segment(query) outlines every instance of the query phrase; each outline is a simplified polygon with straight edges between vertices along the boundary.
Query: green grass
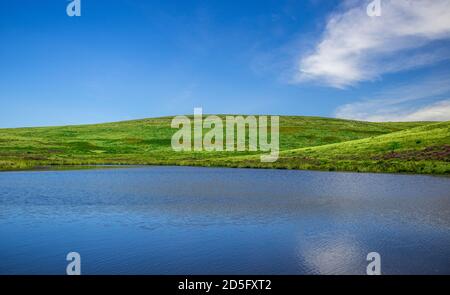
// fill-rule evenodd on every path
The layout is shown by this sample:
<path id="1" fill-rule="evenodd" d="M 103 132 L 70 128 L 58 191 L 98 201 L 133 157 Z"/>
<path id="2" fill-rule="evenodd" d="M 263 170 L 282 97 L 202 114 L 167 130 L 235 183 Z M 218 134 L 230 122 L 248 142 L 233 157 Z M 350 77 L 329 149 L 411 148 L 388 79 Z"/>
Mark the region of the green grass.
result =
<path id="1" fill-rule="evenodd" d="M 283 116 L 280 120 L 280 159 L 273 163 L 260 163 L 259 152 L 174 152 L 171 147 L 171 138 L 176 130 L 170 128 L 171 117 L 149 119 L 90 125 L 30 128 L 0 129 L 0 170 L 10 170 L 31 169 L 42 166 L 55 165 L 128 164 L 181 165 L 301 169 L 356 171 L 450 174 L 450 122 L 433 123 L 428 122 L 376 123 L 316 117 Z"/>

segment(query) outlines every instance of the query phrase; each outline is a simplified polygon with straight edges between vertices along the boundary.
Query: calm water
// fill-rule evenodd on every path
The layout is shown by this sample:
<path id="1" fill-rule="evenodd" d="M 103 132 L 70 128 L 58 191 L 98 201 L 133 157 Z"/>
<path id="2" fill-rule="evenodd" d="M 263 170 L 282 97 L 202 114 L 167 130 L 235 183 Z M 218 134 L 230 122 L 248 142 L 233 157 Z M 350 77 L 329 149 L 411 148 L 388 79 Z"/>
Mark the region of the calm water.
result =
<path id="1" fill-rule="evenodd" d="M 65 274 L 66 263 L 65 256 L 69 251 L 78 251 L 81 255 L 82 274 L 365 274 L 367 253 L 374 251 L 381 253 L 382 272 L 386 274 L 450 274 L 450 178 L 425 176 L 312 172 L 298 171 L 178 167 L 149 167 L 95 170 L 0 173 L 0 274 Z"/>

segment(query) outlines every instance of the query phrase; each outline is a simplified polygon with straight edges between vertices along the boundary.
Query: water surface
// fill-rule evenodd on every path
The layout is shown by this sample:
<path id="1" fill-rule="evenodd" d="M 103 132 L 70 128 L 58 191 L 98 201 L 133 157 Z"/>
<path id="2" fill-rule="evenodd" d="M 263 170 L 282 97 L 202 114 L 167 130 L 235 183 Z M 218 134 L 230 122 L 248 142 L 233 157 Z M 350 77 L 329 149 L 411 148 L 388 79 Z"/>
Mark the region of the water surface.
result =
<path id="1" fill-rule="evenodd" d="M 98 170 L 11 172 L 0 173 L 0 274 L 65 274 L 67 252 L 75 251 L 81 253 L 82 274 L 365 274 L 367 253 L 375 251 L 381 254 L 383 274 L 450 274 L 450 178 L 410 175 L 369 174 L 274 170 L 174 167 L 146 167 Z"/>

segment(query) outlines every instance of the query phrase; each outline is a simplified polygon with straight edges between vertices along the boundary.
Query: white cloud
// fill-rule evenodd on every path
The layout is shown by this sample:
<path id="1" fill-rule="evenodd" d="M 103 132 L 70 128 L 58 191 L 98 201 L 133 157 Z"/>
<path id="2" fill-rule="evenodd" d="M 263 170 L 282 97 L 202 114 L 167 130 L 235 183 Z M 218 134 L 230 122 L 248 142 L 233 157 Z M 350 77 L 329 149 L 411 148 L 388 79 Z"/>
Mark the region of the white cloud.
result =
<path id="1" fill-rule="evenodd" d="M 413 81 L 405 85 L 385 90 L 369 98 L 340 106 L 335 112 L 335 116 L 339 118 L 350 119 L 379 122 L 382 121 L 445 121 L 450 120 L 450 75 L 434 75 L 432 79 L 427 79 L 421 82 Z"/>
<path id="2" fill-rule="evenodd" d="M 393 106 L 389 108 L 385 108 L 381 107 L 376 111 L 371 114 L 362 115 L 357 113 L 352 113 L 352 108 L 356 106 L 349 106 L 343 107 L 337 111 L 336 116 L 340 118 L 351 119 L 375 122 L 383 122 L 422 121 L 450 121 L 450 99 L 440 101 L 415 108 L 404 108 L 398 105 Z M 365 106 L 377 107 L 376 103 L 369 103 Z"/>
<path id="3" fill-rule="evenodd" d="M 402 121 L 446 121 L 450 120 L 450 99 L 441 101 L 428 106 L 423 107 L 411 113 L 406 115 L 399 120 Z"/>
<path id="4" fill-rule="evenodd" d="M 296 81 L 317 80 L 338 88 L 343 88 L 361 81 L 376 79 L 385 73 L 396 72 L 435 63 L 450 57 L 448 46 L 437 41 L 450 39 L 450 0 L 382 0 L 382 15 L 378 17 L 369 17 L 366 12 L 366 6 L 371 1 L 359 1 L 349 0 L 344 2 L 342 9 L 331 16 L 328 21 L 324 32 L 320 40 L 311 53 L 301 56 Z"/>

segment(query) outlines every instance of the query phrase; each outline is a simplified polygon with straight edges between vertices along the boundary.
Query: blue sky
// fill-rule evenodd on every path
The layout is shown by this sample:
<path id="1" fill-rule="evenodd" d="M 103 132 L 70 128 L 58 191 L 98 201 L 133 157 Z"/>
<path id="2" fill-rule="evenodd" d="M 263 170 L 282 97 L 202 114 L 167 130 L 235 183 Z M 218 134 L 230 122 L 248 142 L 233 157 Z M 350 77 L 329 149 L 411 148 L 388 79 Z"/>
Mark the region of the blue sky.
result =
<path id="1" fill-rule="evenodd" d="M 192 113 L 194 107 L 202 107 L 205 113 L 307 115 L 348 118 L 377 121 L 422 120 L 450 120 L 450 0 L 425 1 L 419 0 L 381 0 L 382 16 L 369 17 L 365 9 L 371 1 L 345 0 L 293 0 L 195 1 L 81 0 L 81 17 L 69 17 L 66 13 L 67 0 L 27 0 L 18 1 L 0 0 L 0 127 L 40 126 L 93 123 Z"/>

